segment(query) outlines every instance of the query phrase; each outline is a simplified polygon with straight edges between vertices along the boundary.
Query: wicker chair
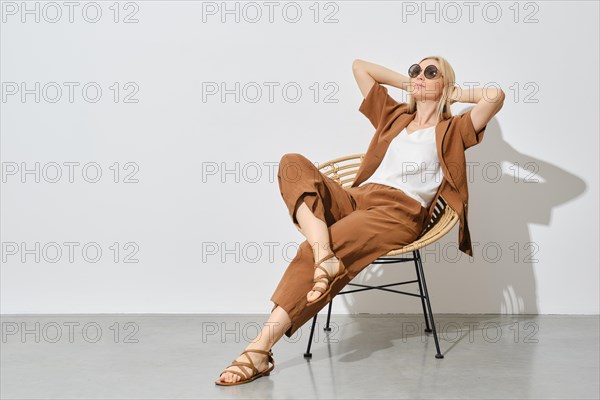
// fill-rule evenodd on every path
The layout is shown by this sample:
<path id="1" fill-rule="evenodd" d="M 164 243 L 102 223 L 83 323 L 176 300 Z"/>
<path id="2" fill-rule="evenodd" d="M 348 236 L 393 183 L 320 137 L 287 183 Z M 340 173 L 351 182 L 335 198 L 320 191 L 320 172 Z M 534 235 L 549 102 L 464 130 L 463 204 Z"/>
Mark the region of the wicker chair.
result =
<path id="1" fill-rule="evenodd" d="M 435 357 L 440 359 L 445 357 L 441 354 L 428 293 L 419 249 L 424 247 L 438 240 L 451 230 L 458 221 L 458 216 L 451 207 L 446 207 L 447 203 L 443 198 L 439 196 L 431 219 L 419 238 L 412 243 L 401 248 L 393 250 L 375 260 L 372 264 L 384 264 L 414 261 L 417 279 L 409 281 L 373 286 L 352 283 L 348 283 L 349 286 L 361 287 L 359 289 L 340 291 L 339 295 L 375 289 L 417 297 L 421 299 L 426 326 L 425 333 L 433 333 L 437 353 Z M 325 175 L 334 180 L 344 187 L 350 186 L 354 181 L 357 172 L 366 154 L 356 154 L 334 159 L 318 165 L 318 169 Z M 419 294 L 410 293 L 388 288 L 392 286 L 403 285 L 418 282 Z M 304 358 L 312 358 L 311 347 L 318 313 L 313 318 L 307 349 Z M 333 300 L 329 302 L 325 331 L 332 331 L 329 326 Z M 394 257 L 392 257 L 412 252 L 412 257 Z"/>

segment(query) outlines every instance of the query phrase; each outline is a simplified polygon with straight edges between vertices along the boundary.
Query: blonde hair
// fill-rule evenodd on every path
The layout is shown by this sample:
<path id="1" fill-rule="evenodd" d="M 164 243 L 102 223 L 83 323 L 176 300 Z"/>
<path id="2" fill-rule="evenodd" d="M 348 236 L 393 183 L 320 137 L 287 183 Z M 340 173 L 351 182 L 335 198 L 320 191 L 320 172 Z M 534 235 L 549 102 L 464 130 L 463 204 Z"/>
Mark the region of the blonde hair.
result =
<path id="1" fill-rule="evenodd" d="M 452 103 L 448 97 L 451 89 L 455 84 L 455 74 L 453 69 L 447 60 L 440 56 L 429 56 L 422 59 L 419 63 L 425 60 L 430 59 L 436 60 L 439 64 L 442 75 L 443 89 L 441 96 L 438 103 L 437 112 L 437 116 L 438 122 L 452 117 L 452 114 L 450 106 Z M 413 96 L 409 93 L 409 103 L 408 112 L 412 113 L 416 112 L 416 101 Z"/>

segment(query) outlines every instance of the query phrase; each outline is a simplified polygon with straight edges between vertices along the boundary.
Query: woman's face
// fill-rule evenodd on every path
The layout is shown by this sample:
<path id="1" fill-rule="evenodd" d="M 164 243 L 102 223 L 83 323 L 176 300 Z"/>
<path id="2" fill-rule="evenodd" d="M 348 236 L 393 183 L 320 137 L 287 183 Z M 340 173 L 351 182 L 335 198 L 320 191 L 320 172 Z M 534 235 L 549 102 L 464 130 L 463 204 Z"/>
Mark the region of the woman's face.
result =
<path id="1" fill-rule="evenodd" d="M 412 89 L 411 93 L 415 100 L 439 100 L 443 91 L 443 78 L 439 63 L 433 59 L 427 59 L 419 63 L 421 70 L 419 74 L 414 78 L 410 78 L 410 81 Z M 425 68 L 430 65 L 434 65 L 438 70 L 437 76 L 432 79 L 429 79 L 424 76 Z"/>

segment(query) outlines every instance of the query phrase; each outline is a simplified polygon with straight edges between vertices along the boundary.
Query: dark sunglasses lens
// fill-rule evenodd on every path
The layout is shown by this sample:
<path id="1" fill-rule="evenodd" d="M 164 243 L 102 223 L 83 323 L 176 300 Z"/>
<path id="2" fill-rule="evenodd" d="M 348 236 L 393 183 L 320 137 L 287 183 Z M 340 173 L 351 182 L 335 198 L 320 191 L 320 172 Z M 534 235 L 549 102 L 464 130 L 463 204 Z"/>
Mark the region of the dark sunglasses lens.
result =
<path id="1" fill-rule="evenodd" d="M 411 78 L 414 78 L 418 76 L 421 70 L 420 65 L 416 64 L 413 64 L 409 69 L 408 73 Z"/>
<path id="2" fill-rule="evenodd" d="M 426 78 L 431 79 L 437 76 L 438 71 L 436 67 L 433 65 L 429 65 L 431 66 L 426 67 L 424 74 Z"/>

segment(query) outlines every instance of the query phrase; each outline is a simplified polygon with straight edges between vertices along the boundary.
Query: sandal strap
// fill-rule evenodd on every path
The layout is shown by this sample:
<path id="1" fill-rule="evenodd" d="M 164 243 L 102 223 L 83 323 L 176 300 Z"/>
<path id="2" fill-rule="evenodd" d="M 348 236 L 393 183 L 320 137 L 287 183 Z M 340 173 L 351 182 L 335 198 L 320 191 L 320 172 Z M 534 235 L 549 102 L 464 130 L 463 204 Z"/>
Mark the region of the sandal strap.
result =
<path id="1" fill-rule="evenodd" d="M 247 367 L 251 369 L 252 373 L 252 374 L 256 374 L 258 371 L 254 364 L 253 364 L 251 360 L 250 359 L 250 363 L 243 362 L 234 360 L 230 365 L 230 367 L 232 366 L 243 367 Z M 241 367 L 240 370 L 244 371 L 245 372 Z"/>
<path id="2" fill-rule="evenodd" d="M 318 269 L 322 270 L 324 273 L 324 275 L 321 275 L 313 279 L 313 284 L 320 283 L 326 286 L 324 288 L 320 286 L 314 285 L 313 286 L 312 290 L 322 293 L 325 293 L 330 285 L 337 275 L 338 275 L 344 272 L 339 270 L 339 264 L 338 267 L 338 273 L 332 276 L 327 269 L 320 265 L 320 264 L 329 259 L 335 257 L 335 254 L 332 252 L 327 255 L 318 262 L 315 266 L 315 270 Z"/>
<path id="3" fill-rule="evenodd" d="M 252 364 L 253 368 L 255 374 L 260 372 L 255 368 L 254 364 L 248 354 L 245 353 L 252 352 L 267 355 L 267 359 L 272 365 L 271 371 L 273 369 L 275 365 L 273 357 L 272 349 L 267 350 L 269 351 L 258 349 L 249 349 L 244 351 L 241 353 L 246 355 L 246 356 Z"/>
<path id="4" fill-rule="evenodd" d="M 314 269 L 321 269 L 324 273 L 325 271 L 325 275 L 321 275 L 314 279 L 328 279 L 326 280 L 331 281 L 333 278 L 328 271 L 328 270 L 323 267 L 319 265 Z"/>
<path id="5" fill-rule="evenodd" d="M 313 280 L 313 284 L 320 283 L 327 286 L 331 284 L 331 280 L 327 280 L 326 278 L 317 278 Z M 315 286 L 314 284 L 313 286 Z"/>
<path id="6" fill-rule="evenodd" d="M 328 289 L 327 288 L 323 288 L 319 286 L 313 286 L 312 291 L 316 291 L 322 293 L 326 293 L 324 292 Z"/>
<path id="7" fill-rule="evenodd" d="M 318 266 L 325 261 L 333 257 L 335 257 L 335 254 L 332 252 L 330 252 L 330 253 L 323 257 L 320 261 L 316 262 L 314 266 L 316 267 Z"/>
<path id="8" fill-rule="evenodd" d="M 269 362 L 273 365 L 261 373 L 273 371 L 275 364 L 273 357 L 272 348 L 268 351 L 257 349 L 249 349 L 242 352 L 241 354 L 245 356 L 249 361 L 249 363 L 234 360 L 220 375 L 226 372 L 230 372 L 237 375 L 244 380 L 247 380 L 253 376 L 260 373 L 247 353 L 252 352 L 263 354 L 267 355 L 268 362 Z M 250 375 L 247 374 L 245 369 L 240 367 L 246 367 L 252 369 L 252 374 Z M 229 368 L 234 366 L 239 368 L 239 370 L 231 369 Z"/>
<path id="9" fill-rule="evenodd" d="M 315 270 L 318 269 L 322 270 L 325 274 L 326 275 L 321 275 L 315 278 L 314 278 L 313 282 L 316 283 L 318 279 L 319 280 L 320 280 L 324 279 L 328 281 L 322 283 L 328 284 L 335 279 L 335 277 L 344 272 L 344 267 L 339 264 L 338 265 L 338 270 L 336 274 L 335 275 L 331 275 L 328 270 L 323 267 L 319 265 L 315 267 Z"/>
<path id="10" fill-rule="evenodd" d="M 248 379 L 246 373 L 245 375 L 245 370 L 241 370 L 243 371 L 243 373 L 237 370 L 227 369 L 225 369 L 220 375 L 220 376 L 227 372 L 233 373 L 239 376 L 244 380 Z"/>
<path id="11" fill-rule="evenodd" d="M 244 354 L 249 352 L 253 352 L 262 354 L 267 355 L 272 355 L 272 351 L 270 349 L 269 351 L 258 349 L 248 349 L 244 351 L 240 354 Z"/>

